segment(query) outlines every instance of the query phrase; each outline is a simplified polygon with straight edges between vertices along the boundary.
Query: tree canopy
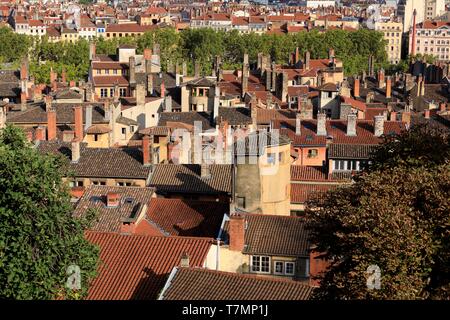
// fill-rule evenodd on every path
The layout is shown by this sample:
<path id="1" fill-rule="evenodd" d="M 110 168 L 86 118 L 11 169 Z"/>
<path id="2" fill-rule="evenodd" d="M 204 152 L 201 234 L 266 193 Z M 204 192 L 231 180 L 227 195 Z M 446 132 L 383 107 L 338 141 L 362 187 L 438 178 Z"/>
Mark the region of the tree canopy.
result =
<path id="1" fill-rule="evenodd" d="M 330 263 L 326 273 L 322 275 L 320 287 L 315 293 L 315 297 L 321 299 L 450 299 L 450 262 L 450 147 L 448 134 L 421 125 L 399 135 L 388 136 L 372 157 L 372 163 L 364 172 L 355 178 L 355 182 L 349 186 L 339 188 L 326 194 L 324 198 L 311 200 L 305 213 L 312 232 L 312 240 L 317 246 L 316 250 Z M 367 272 L 370 266 L 378 266 L 381 276 L 379 289 L 371 289 L 366 285 L 371 274 Z"/>
<path id="2" fill-rule="evenodd" d="M 10 299 L 47 299 L 64 298 L 68 299 L 81 298 L 87 293 L 89 281 L 95 275 L 98 262 L 98 248 L 87 241 L 84 237 L 84 231 L 92 219 L 80 219 L 71 217 L 73 210 L 67 185 L 62 180 L 61 168 L 62 160 L 53 156 L 40 154 L 26 139 L 22 130 L 9 125 L 0 132 L 0 280 L 2 284 L 0 288 L 0 297 Z M 75 269 L 69 266 L 78 266 L 80 270 L 81 288 L 74 290 L 66 288 L 66 284 Z"/>
<path id="3" fill-rule="evenodd" d="M 196 29 L 188 29 L 178 33 L 174 28 L 159 28 L 147 32 L 137 37 L 124 37 L 108 39 L 100 38 L 95 39 L 97 46 L 97 53 L 112 55 L 116 53 L 116 49 L 119 44 L 131 44 L 136 45 L 139 53 L 156 43 L 160 44 L 162 68 L 166 71 L 168 58 L 174 63 L 178 59 L 186 61 L 189 73 L 193 74 L 193 59 L 199 61 L 204 73 L 210 75 L 213 57 L 217 55 L 221 56 L 224 67 L 229 68 L 241 67 L 244 53 L 248 53 L 250 62 L 255 64 L 259 52 L 270 54 L 272 59 L 279 63 L 287 63 L 290 56 L 298 46 L 302 55 L 308 50 L 311 54 L 311 58 L 316 59 L 328 58 L 328 48 L 334 48 L 337 57 L 343 60 L 345 74 L 350 75 L 360 73 L 368 68 L 368 56 L 374 54 L 377 66 L 383 66 L 389 70 L 396 68 L 388 66 L 383 34 L 375 31 L 364 29 L 354 31 L 338 30 L 303 32 L 282 35 L 272 34 L 240 34 L 235 30 L 229 32 L 212 30 L 208 28 Z M 62 69 L 66 69 L 68 80 L 78 80 L 87 78 L 89 67 L 89 46 L 87 40 L 81 39 L 75 43 L 49 42 L 47 37 L 35 38 L 17 34 L 5 28 L 0 28 L 0 42 L 7 45 L 0 47 L 0 61 L 8 62 L 17 61 L 29 52 L 31 60 L 31 74 L 35 76 L 38 82 L 49 82 L 49 71 L 51 67 L 60 74 Z"/>

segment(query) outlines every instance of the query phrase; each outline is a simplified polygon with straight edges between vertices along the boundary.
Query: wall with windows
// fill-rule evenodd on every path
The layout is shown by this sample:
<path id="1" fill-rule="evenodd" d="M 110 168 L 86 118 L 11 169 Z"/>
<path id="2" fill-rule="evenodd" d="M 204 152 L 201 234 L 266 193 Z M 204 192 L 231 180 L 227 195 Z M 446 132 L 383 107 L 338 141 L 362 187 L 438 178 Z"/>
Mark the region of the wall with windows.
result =
<path id="1" fill-rule="evenodd" d="M 293 163 L 297 165 L 316 166 L 323 166 L 326 162 L 326 147 L 320 147 L 313 146 L 309 147 L 305 147 L 296 148 L 294 149 L 297 151 L 299 158 Z"/>
<path id="2" fill-rule="evenodd" d="M 109 138 L 109 133 L 105 133 L 101 134 L 86 134 L 83 140 L 84 143 L 85 141 L 88 145 L 88 147 L 102 148 L 106 148 L 110 147 Z"/>
<path id="3" fill-rule="evenodd" d="M 90 177 L 89 178 L 83 177 L 76 177 L 74 178 L 63 178 L 63 181 L 66 181 L 70 187 L 84 187 L 92 185 L 120 186 L 133 186 L 146 187 L 146 179 L 130 179 L 110 178 L 96 177 L 98 178 Z"/>
<path id="4" fill-rule="evenodd" d="M 343 171 L 358 171 L 362 170 L 363 165 L 368 161 L 366 160 L 351 160 L 347 159 L 343 160 L 341 159 L 330 159 L 329 162 L 329 166 L 330 172 Z"/>

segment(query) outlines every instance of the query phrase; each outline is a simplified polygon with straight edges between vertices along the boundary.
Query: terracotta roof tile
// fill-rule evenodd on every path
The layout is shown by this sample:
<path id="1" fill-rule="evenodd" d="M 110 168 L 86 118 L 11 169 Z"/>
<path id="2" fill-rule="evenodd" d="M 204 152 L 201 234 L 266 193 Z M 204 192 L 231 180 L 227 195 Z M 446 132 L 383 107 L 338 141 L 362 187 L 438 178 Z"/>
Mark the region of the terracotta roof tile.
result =
<path id="1" fill-rule="evenodd" d="M 337 188 L 339 186 L 336 184 L 321 184 L 291 183 L 291 203 L 304 203 L 314 197 L 318 197 L 321 198 L 321 195 L 325 193 L 330 190 Z"/>
<path id="2" fill-rule="evenodd" d="M 88 292 L 87 300 L 147 300 L 156 299 L 158 294 L 162 289 L 171 270 L 180 264 L 181 258 L 184 253 L 188 254 L 191 267 L 201 267 L 205 261 L 212 239 L 204 238 L 174 237 L 158 237 L 135 235 L 125 235 L 88 231 L 86 235 L 87 239 L 100 247 L 100 259 L 102 264 L 99 268 L 98 275 L 92 282 Z"/>
<path id="3" fill-rule="evenodd" d="M 297 281 L 281 279 L 273 277 L 264 277 L 246 274 L 241 274 L 217 271 L 213 270 L 189 268 L 177 268 L 169 286 L 162 294 L 162 300 L 308 300 L 312 293 L 313 288 Z"/>

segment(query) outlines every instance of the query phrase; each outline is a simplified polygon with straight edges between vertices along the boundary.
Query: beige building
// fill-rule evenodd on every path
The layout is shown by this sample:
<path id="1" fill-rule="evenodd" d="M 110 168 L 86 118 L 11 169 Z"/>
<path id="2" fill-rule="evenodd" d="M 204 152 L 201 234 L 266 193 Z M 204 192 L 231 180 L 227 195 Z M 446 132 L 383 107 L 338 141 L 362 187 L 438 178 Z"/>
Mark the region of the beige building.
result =
<path id="1" fill-rule="evenodd" d="M 450 22 L 432 21 L 428 20 L 417 25 L 417 28 L 415 40 L 415 54 L 430 55 L 434 55 L 438 61 L 450 61 Z M 409 54 L 412 54 L 413 32 L 411 31 L 409 35 Z"/>
<path id="2" fill-rule="evenodd" d="M 403 31 L 404 33 L 408 32 L 413 25 L 413 17 L 414 9 L 416 12 L 416 23 L 420 23 L 428 19 L 433 19 L 441 14 L 445 13 L 445 0 L 401 0 L 398 6 L 398 10 L 397 15 L 403 19 Z"/>
<path id="3" fill-rule="evenodd" d="M 386 52 L 388 56 L 388 61 L 393 64 L 397 64 L 401 59 L 402 38 L 402 34 L 403 24 L 400 22 L 391 21 L 387 22 L 375 22 L 375 30 L 382 32 L 384 35 L 384 40 L 387 40 L 386 47 Z"/>

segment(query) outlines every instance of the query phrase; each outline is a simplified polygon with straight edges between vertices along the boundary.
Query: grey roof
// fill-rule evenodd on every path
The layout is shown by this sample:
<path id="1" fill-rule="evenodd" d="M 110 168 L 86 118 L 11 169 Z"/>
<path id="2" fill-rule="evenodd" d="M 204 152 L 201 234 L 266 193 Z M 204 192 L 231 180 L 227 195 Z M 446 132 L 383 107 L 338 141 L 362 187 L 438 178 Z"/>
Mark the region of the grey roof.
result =
<path id="1" fill-rule="evenodd" d="M 291 140 L 286 136 L 282 134 L 277 136 L 270 132 L 262 131 L 252 132 L 244 138 L 237 139 L 234 145 L 235 156 L 259 156 L 263 155 L 266 147 L 273 146 L 280 146 L 290 144 Z"/>
<path id="2" fill-rule="evenodd" d="M 211 120 L 211 112 L 162 112 L 159 119 L 158 126 L 166 126 L 168 122 L 179 122 L 193 126 L 195 121 L 202 121 L 202 129 L 212 129 Z"/>
<path id="3" fill-rule="evenodd" d="M 329 146 L 328 153 L 329 158 L 348 159 L 368 159 L 370 155 L 377 147 L 377 145 L 368 145 L 346 144 L 334 144 L 334 143 Z"/>
<path id="4" fill-rule="evenodd" d="M 19 96 L 21 91 L 20 84 L 20 75 L 19 71 L 5 70 L 0 70 L 0 97 L 5 98 L 10 98 L 17 97 Z"/>
<path id="5" fill-rule="evenodd" d="M 235 126 L 236 125 L 247 125 L 252 123 L 250 108 L 238 107 L 239 108 L 230 107 L 219 107 L 219 114 L 218 119 L 219 123 L 224 123 L 222 122 L 227 121 L 229 125 Z"/>
<path id="6" fill-rule="evenodd" d="M 117 118 L 116 121 L 117 122 L 121 124 L 128 125 L 138 125 L 138 122 L 132 119 L 121 116 Z"/>
<path id="7" fill-rule="evenodd" d="M 76 177 L 118 178 L 131 179 L 147 179 L 150 172 L 150 167 L 143 166 L 142 151 L 138 149 L 134 148 L 88 148 L 84 142 L 80 146 L 80 160 L 76 163 L 72 163 L 70 159 L 72 154 L 71 149 L 71 143 L 56 141 L 41 141 L 38 146 L 38 150 L 43 153 L 60 154 L 66 157 L 67 172 L 73 172 Z"/>

